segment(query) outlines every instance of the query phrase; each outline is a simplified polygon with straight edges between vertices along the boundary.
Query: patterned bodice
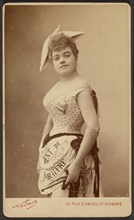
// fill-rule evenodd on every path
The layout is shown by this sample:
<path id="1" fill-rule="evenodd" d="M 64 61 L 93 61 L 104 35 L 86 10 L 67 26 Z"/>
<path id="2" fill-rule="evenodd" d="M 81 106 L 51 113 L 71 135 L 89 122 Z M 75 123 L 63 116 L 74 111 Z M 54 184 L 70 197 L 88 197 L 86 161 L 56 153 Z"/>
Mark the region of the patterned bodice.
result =
<path id="1" fill-rule="evenodd" d="M 78 85 L 74 86 L 71 90 L 70 88 L 69 91 L 64 88 L 60 87 L 60 83 L 58 83 L 48 92 L 44 98 L 43 103 L 45 107 L 49 113 L 53 121 L 53 125 L 54 125 L 51 131 L 51 135 L 56 133 L 65 132 L 76 133 L 80 133 L 81 128 L 84 122 L 79 106 L 77 101 L 77 97 L 78 93 L 85 90 L 91 92 L 91 88 L 87 82 L 84 82 L 80 84 L 82 85 Z"/>

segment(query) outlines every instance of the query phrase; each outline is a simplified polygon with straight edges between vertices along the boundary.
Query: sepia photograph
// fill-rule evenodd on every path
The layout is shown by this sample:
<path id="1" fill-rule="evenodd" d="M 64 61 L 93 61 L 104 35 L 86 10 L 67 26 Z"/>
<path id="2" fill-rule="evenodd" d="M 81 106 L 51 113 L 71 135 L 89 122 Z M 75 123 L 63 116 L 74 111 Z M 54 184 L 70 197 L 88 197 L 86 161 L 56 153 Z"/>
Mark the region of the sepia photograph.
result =
<path id="1" fill-rule="evenodd" d="M 131 21 L 131 9 L 128 3 L 5 3 L 3 7 L 3 121 L 3 211 L 5 216 L 10 217 L 124 217 L 131 215 L 131 94 Z"/>

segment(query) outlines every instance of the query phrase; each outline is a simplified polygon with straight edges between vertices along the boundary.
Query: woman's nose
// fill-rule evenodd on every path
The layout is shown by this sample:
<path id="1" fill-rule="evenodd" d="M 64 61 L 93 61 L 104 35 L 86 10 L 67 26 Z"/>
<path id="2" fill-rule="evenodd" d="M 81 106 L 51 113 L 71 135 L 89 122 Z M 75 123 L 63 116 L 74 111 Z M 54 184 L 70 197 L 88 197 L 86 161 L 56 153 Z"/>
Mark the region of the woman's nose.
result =
<path id="1" fill-rule="evenodd" d="M 65 63 L 65 61 L 63 57 L 60 58 L 60 62 L 61 64 Z"/>

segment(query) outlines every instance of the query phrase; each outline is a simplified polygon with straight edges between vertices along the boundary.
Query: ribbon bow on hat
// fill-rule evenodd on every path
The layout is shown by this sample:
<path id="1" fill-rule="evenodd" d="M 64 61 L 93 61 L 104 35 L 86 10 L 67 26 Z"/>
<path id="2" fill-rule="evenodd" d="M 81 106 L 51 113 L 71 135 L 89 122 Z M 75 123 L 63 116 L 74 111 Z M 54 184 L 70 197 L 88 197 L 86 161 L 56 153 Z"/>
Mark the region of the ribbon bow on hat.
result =
<path id="1" fill-rule="evenodd" d="M 49 48 L 48 48 L 50 40 L 51 40 L 54 35 L 58 33 L 60 26 L 60 24 L 53 33 L 48 36 L 43 45 L 41 56 L 40 71 L 44 70 L 48 65 L 50 62 L 49 57 L 48 59 L 48 54 Z M 59 31 L 62 33 L 66 36 L 73 38 L 75 40 L 80 36 L 84 34 L 84 32 L 68 31 Z"/>

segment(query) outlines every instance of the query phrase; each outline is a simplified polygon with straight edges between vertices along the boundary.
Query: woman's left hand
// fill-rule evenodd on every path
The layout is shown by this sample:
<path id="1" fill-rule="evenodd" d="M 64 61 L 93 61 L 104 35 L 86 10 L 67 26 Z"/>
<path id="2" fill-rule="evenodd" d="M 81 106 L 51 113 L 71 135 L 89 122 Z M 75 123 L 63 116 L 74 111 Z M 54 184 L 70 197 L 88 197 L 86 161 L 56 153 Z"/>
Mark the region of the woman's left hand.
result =
<path id="1" fill-rule="evenodd" d="M 72 163 L 72 165 L 71 163 L 67 170 L 68 171 L 68 175 L 66 180 L 65 185 L 66 186 L 71 183 L 74 183 L 78 180 L 80 172 L 81 167 L 77 164 L 76 165 L 75 159 Z"/>

